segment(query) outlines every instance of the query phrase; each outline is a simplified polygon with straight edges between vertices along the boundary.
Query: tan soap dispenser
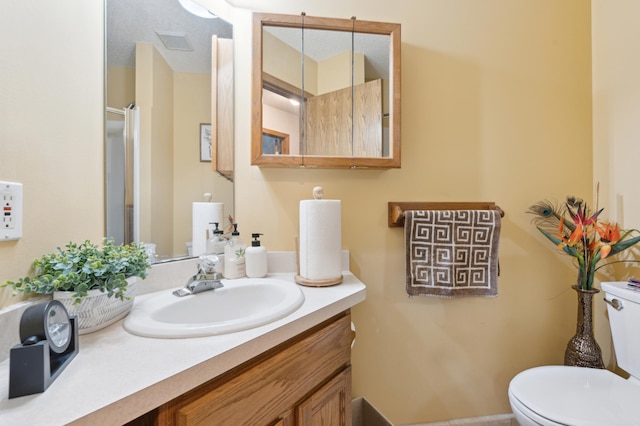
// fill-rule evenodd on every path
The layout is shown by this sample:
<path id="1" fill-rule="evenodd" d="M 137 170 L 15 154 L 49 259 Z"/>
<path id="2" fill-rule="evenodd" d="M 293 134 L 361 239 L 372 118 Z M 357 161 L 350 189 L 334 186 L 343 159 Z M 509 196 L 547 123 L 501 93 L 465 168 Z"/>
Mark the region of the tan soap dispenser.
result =
<path id="1" fill-rule="evenodd" d="M 245 267 L 245 257 L 246 245 L 240 238 L 240 234 L 237 229 L 237 223 L 233 223 L 234 230 L 232 232 L 230 239 L 225 247 L 224 260 L 224 274 L 225 278 L 232 279 L 245 277 L 246 272 Z"/>

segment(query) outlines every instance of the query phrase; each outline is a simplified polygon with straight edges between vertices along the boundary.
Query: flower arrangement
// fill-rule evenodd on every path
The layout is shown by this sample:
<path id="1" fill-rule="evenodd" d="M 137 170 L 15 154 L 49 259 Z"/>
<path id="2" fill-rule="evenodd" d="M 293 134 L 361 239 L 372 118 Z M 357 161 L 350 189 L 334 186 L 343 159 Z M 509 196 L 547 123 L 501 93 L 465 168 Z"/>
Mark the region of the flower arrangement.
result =
<path id="1" fill-rule="evenodd" d="M 136 276 L 144 279 L 147 275 L 147 270 L 150 266 L 147 251 L 142 243 L 134 243 L 127 245 L 116 245 L 112 239 L 104 239 L 102 249 L 88 241 L 78 244 L 70 242 L 62 250 L 59 246 L 55 252 L 49 253 L 34 261 L 35 277 L 22 277 L 16 281 L 6 281 L 0 287 L 13 287 L 14 293 L 31 294 L 50 294 L 56 291 L 74 291 L 75 304 L 79 303 L 88 293 L 92 289 L 99 289 L 110 297 L 115 297 L 124 300 L 128 284 L 126 278 Z"/>
<path id="2" fill-rule="evenodd" d="M 560 207 L 556 207 L 547 201 L 541 201 L 529 207 L 528 212 L 536 216 L 533 221 L 539 231 L 565 253 L 576 258 L 578 265 L 578 288 L 582 290 L 592 290 L 595 272 L 602 267 L 617 262 L 613 261 L 597 266 L 604 259 L 613 256 L 640 242 L 640 236 L 631 237 L 636 230 L 622 231 L 618 224 L 600 220 L 599 217 L 604 208 L 592 212 L 583 200 L 570 195 Z"/>

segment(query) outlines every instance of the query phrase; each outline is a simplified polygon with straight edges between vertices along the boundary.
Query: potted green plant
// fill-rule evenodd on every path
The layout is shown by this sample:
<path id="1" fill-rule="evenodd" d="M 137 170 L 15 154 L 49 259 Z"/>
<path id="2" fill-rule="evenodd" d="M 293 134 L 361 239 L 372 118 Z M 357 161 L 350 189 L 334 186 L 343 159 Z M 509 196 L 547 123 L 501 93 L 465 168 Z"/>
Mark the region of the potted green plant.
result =
<path id="1" fill-rule="evenodd" d="M 14 293 L 31 294 L 51 294 L 63 303 L 71 315 L 77 315 L 81 334 L 95 331 L 108 325 L 125 316 L 131 309 L 135 295 L 137 278 L 145 279 L 150 265 L 146 248 L 140 243 L 121 245 L 115 244 L 113 239 L 104 239 L 102 248 L 88 241 L 78 244 L 71 242 L 63 248 L 58 247 L 54 252 L 46 254 L 34 261 L 33 266 L 35 273 L 33 277 L 27 276 L 14 281 L 6 281 L 1 287 L 13 287 Z"/>

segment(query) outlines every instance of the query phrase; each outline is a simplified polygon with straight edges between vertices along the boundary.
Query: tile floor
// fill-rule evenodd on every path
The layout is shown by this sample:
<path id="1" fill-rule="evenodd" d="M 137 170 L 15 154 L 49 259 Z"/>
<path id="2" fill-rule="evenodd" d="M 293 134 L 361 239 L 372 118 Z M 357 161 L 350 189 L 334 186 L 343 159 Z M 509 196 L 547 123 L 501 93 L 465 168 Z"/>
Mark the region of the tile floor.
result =
<path id="1" fill-rule="evenodd" d="M 494 415 L 490 416 L 460 419 L 438 422 L 412 424 L 403 426 L 519 426 L 519 425 L 512 414 L 503 414 L 499 415 Z"/>

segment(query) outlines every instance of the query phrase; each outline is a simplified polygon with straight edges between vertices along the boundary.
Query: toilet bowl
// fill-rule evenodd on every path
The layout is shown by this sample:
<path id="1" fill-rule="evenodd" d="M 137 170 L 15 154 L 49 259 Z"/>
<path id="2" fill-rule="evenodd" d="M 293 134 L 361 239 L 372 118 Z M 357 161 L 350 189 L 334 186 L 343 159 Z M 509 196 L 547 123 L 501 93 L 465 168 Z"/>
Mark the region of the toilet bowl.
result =
<path id="1" fill-rule="evenodd" d="M 613 340 L 619 366 L 630 374 L 629 379 L 625 379 L 607 370 L 565 366 L 546 366 L 531 368 L 520 373 L 511 380 L 508 393 L 512 411 L 516 419 L 522 426 L 533 425 L 625 426 L 640 425 L 640 343 L 640 292 L 627 288 L 626 282 L 601 283 L 606 300 Z M 618 311 L 613 305 L 622 306 Z"/>
<path id="2" fill-rule="evenodd" d="M 618 425 L 640 425 L 640 385 L 625 379 L 607 370 L 578 367 L 558 366 L 544 366 L 530 369 L 522 372 L 512 379 L 509 388 L 509 400 L 516 420 L 522 425 L 595 425 L 599 426 Z"/>

